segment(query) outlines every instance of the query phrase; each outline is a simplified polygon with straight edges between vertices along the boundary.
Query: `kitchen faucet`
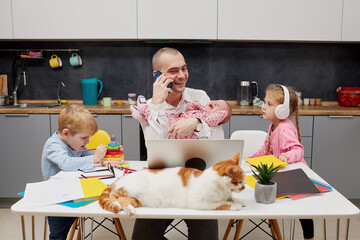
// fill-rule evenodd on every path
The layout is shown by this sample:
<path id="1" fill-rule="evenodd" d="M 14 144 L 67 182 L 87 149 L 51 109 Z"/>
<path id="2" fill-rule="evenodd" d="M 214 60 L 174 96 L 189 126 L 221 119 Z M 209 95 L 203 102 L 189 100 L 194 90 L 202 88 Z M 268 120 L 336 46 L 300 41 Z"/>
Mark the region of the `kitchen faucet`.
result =
<path id="1" fill-rule="evenodd" d="M 60 92 L 60 86 L 61 84 L 64 88 L 65 86 L 65 85 L 61 80 L 58 84 L 57 93 L 57 101 L 58 105 L 61 105 Z"/>
<path id="2" fill-rule="evenodd" d="M 26 73 L 24 69 L 22 73 L 18 73 L 16 77 L 15 83 L 13 91 L 13 105 L 18 105 L 17 93 L 17 89 L 18 89 L 21 76 L 23 76 L 24 82 L 24 86 L 26 86 Z"/>

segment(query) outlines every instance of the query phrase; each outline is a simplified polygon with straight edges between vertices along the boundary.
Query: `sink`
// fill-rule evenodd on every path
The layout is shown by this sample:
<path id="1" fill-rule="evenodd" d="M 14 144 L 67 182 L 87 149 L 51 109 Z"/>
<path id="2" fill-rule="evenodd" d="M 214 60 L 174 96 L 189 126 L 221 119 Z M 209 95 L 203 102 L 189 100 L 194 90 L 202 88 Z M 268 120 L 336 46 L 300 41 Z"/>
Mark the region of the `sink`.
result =
<path id="1" fill-rule="evenodd" d="M 57 103 L 20 103 L 22 104 L 12 105 L 0 106 L 0 107 L 13 108 L 49 108 L 59 106 Z"/>

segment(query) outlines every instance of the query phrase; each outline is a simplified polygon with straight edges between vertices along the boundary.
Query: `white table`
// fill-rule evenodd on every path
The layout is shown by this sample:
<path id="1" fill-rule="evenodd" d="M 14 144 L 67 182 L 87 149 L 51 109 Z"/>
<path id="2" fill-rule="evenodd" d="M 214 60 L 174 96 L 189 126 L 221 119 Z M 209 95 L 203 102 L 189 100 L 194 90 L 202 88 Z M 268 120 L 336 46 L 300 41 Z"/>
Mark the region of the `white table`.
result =
<path id="1" fill-rule="evenodd" d="M 278 200 L 274 203 L 269 205 L 256 203 L 254 197 L 254 190 L 248 186 L 245 190 L 237 195 L 246 202 L 248 205 L 239 211 L 208 211 L 188 209 L 178 209 L 172 208 L 162 209 L 158 209 L 144 207 L 138 208 L 136 215 L 131 217 L 122 212 L 115 214 L 102 209 L 99 205 L 97 201 L 84 207 L 76 208 L 71 208 L 59 205 L 54 205 L 34 207 L 24 207 L 21 200 L 14 204 L 11 208 L 12 212 L 21 215 L 63 216 L 80 217 L 97 217 L 120 218 L 150 218 L 167 219 L 171 218 L 190 219 L 286 219 L 297 219 L 301 218 L 322 219 L 326 218 L 345 219 L 349 219 L 359 214 L 359 209 L 335 189 L 331 192 L 314 195 L 296 200 L 292 200 L 289 198 Z M 285 170 L 297 168 L 302 168 L 309 177 L 327 183 L 324 180 L 308 167 L 301 163 L 296 163 L 286 166 Z M 129 161 L 132 168 L 141 168 L 146 162 L 135 161 L 133 162 Z"/>

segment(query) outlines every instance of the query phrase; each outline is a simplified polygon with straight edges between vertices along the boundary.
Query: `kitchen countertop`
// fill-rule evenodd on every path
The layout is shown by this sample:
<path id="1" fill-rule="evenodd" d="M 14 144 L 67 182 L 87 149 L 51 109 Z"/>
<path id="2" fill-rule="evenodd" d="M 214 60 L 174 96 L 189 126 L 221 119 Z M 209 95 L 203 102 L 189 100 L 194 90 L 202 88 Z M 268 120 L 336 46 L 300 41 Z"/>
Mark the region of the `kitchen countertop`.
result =
<path id="1" fill-rule="evenodd" d="M 325 115 L 356 116 L 360 116 L 360 107 L 346 107 L 338 106 L 337 102 L 322 102 L 322 106 L 299 106 L 299 115 Z M 65 105 L 48 108 L 24 108 L 4 106 L 0 106 L 0 113 L 13 114 L 58 114 L 65 106 Z M 98 114 L 131 114 L 129 107 L 130 106 L 125 100 L 121 105 L 115 104 L 117 100 L 113 100 L 113 105 L 110 107 L 105 107 L 100 104 L 96 105 L 84 105 L 91 113 Z M 252 106 L 238 106 L 236 101 L 228 101 L 232 109 L 232 115 L 261 115 L 261 108 Z M 20 100 L 19 103 L 56 103 L 56 100 Z M 82 104 L 82 100 L 68 100 L 68 104 Z"/>

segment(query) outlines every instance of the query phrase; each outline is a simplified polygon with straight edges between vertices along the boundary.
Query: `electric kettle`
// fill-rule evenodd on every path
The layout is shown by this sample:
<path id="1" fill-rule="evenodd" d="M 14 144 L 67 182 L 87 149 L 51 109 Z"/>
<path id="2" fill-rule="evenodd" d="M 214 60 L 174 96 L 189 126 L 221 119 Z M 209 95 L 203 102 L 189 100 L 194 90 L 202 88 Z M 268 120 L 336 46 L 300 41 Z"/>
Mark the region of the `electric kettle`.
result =
<path id="1" fill-rule="evenodd" d="M 257 96 L 258 92 L 258 86 L 257 82 L 253 81 L 239 81 L 237 85 L 237 101 L 238 105 L 245 106 L 247 106 L 251 104 L 253 97 Z"/>

